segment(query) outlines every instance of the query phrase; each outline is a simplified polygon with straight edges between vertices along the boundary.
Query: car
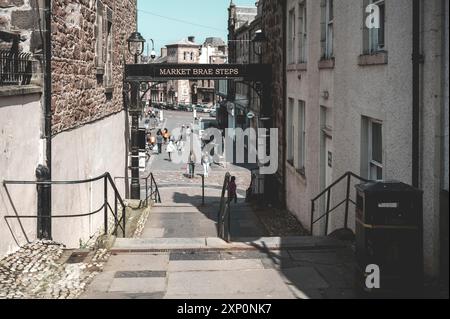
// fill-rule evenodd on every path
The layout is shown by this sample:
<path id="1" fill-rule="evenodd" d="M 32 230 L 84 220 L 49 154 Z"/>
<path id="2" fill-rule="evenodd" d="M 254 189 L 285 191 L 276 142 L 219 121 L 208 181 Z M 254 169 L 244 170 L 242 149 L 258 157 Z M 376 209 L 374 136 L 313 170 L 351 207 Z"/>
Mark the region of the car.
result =
<path id="1" fill-rule="evenodd" d="M 184 104 L 179 104 L 178 106 L 178 110 L 181 111 L 186 111 L 188 110 L 188 106 Z"/>
<path id="2" fill-rule="evenodd" d="M 215 109 L 213 110 L 211 110 L 209 114 L 210 116 L 210 117 L 214 118 L 217 117 L 217 110 Z"/>
<path id="3" fill-rule="evenodd" d="M 194 108 L 194 106 L 192 105 L 187 105 L 187 111 L 189 112 L 193 112 Z"/>

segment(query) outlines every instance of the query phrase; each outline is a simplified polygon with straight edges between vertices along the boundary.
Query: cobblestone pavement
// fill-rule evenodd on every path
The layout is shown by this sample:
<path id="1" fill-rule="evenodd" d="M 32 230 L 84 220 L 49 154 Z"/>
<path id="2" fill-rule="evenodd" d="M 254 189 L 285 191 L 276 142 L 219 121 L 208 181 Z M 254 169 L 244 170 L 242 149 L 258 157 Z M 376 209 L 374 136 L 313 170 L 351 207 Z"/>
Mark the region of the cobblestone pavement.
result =
<path id="1" fill-rule="evenodd" d="M 107 250 L 99 250 L 95 252 L 86 253 L 86 258 L 82 261 L 72 263 L 68 260 L 71 255 L 71 251 L 65 251 L 63 246 L 57 243 L 46 241 L 37 241 L 24 246 L 16 252 L 7 256 L 0 261 L 0 299 L 69 299 L 76 298 L 83 293 L 86 285 L 90 283 L 96 274 L 102 271 L 104 262 L 109 258 Z"/>

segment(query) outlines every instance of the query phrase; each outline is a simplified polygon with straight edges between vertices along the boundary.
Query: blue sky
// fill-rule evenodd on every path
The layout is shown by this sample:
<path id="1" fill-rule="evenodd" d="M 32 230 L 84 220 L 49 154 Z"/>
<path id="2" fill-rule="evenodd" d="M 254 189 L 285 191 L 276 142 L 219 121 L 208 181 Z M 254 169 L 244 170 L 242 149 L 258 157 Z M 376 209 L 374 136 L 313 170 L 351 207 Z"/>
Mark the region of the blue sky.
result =
<path id="1" fill-rule="evenodd" d="M 158 54 L 161 47 L 187 37 L 191 35 L 196 37 L 196 43 L 202 43 L 206 37 L 217 36 L 226 39 L 227 33 L 228 7 L 231 0 L 138 0 L 138 26 L 139 32 L 147 39 L 153 39 L 155 42 L 155 48 Z M 233 0 L 236 5 L 249 6 L 254 6 L 256 0 Z M 181 20 L 189 23 L 179 22 Z"/>

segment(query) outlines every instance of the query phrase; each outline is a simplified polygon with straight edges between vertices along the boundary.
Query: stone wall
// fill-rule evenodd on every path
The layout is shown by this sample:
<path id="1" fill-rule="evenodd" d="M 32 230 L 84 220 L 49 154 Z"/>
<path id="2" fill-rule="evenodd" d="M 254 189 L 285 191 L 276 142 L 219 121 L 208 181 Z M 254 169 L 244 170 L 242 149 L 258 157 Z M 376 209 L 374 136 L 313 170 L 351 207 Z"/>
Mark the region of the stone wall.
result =
<path id="1" fill-rule="evenodd" d="M 127 49 L 126 41 L 130 34 L 136 30 L 136 0 L 103 0 L 105 11 L 109 8 L 112 12 L 112 34 L 113 40 L 112 57 L 112 87 L 106 88 L 104 74 L 98 72 L 96 61 L 97 49 L 97 40 L 103 41 L 103 48 L 106 40 L 105 31 L 99 40 L 96 27 L 97 19 L 97 1 L 77 0 L 69 4 L 62 0 L 54 0 L 53 5 L 52 38 L 52 50 L 53 94 L 52 98 L 53 116 L 53 135 L 109 116 L 123 110 L 122 89 L 123 63 L 124 53 L 128 62 L 132 62 Z"/>
<path id="2" fill-rule="evenodd" d="M 20 34 L 20 39 L 19 50 L 26 52 L 35 52 L 42 47 L 41 46 L 39 28 L 39 24 L 37 4 L 41 5 L 42 1 L 40 0 L 0 0 L 0 31 L 7 31 Z M 0 38 L 0 49 L 8 49 L 12 46 L 10 42 L 2 41 Z"/>
<path id="3" fill-rule="evenodd" d="M 279 129 L 279 141 L 278 146 L 279 160 L 278 171 L 273 180 L 268 183 L 274 187 L 273 192 L 268 192 L 268 194 L 274 194 L 275 198 L 283 207 L 285 203 L 285 193 L 284 168 L 286 143 L 285 134 L 285 71 L 284 73 L 285 56 L 284 49 L 285 45 L 284 40 L 284 22 L 285 0 L 264 0 L 262 10 L 262 28 L 266 35 L 268 42 L 263 52 L 263 63 L 272 65 L 272 83 L 271 87 L 272 103 L 271 108 L 273 123 L 273 127 Z"/>

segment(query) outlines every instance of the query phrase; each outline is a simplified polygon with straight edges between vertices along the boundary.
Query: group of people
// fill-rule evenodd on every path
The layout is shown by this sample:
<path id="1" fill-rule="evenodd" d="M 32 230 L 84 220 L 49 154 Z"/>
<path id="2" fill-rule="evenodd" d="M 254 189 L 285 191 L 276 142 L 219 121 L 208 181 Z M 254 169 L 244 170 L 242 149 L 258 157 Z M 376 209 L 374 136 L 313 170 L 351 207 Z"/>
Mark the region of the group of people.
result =
<path id="1" fill-rule="evenodd" d="M 169 149 L 170 142 L 171 140 L 171 136 L 167 128 L 163 130 L 158 130 L 155 136 L 153 136 L 150 132 L 147 136 L 147 142 L 149 146 L 153 149 L 156 145 L 158 154 L 162 154 L 163 149 L 163 145 L 168 143 L 169 142 L 167 149 Z"/>

